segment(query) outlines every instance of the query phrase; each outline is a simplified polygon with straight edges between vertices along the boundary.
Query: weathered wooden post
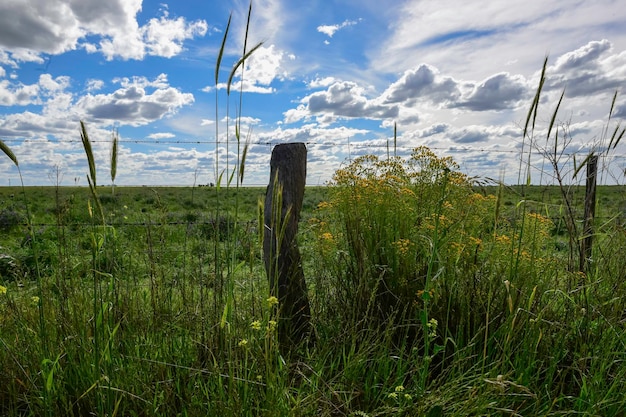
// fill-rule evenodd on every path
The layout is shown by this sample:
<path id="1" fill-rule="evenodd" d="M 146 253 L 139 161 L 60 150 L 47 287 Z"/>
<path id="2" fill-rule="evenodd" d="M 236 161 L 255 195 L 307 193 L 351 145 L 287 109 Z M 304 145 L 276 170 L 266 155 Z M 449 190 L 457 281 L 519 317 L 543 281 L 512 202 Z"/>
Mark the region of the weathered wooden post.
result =
<path id="1" fill-rule="evenodd" d="M 586 187 L 584 223 L 581 250 L 580 248 L 579 271 L 587 274 L 589 266 L 588 263 L 592 256 L 593 234 L 593 224 L 595 215 L 596 197 L 596 186 L 598 155 L 592 155 L 587 162 L 587 170 Z"/>
<path id="2" fill-rule="evenodd" d="M 271 173 L 264 206 L 264 260 L 271 293 L 279 299 L 279 315 L 278 327 L 280 348 L 288 351 L 301 342 L 311 337 L 310 308 L 300 252 L 296 240 L 305 187 L 307 150 L 303 143 L 278 144 L 273 150 L 271 160 Z"/>

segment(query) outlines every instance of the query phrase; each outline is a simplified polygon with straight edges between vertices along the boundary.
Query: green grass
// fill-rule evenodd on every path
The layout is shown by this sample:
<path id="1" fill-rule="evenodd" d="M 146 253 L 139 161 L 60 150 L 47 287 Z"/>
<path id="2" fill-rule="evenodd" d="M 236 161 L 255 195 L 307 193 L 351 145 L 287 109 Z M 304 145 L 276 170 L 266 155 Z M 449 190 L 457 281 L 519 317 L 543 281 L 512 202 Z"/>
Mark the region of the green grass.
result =
<path id="1" fill-rule="evenodd" d="M 624 265 L 617 256 L 624 248 L 624 231 L 616 217 L 605 229 L 597 249 L 599 258 L 596 273 L 586 281 L 586 301 L 563 289 L 567 274 L 556 267 L 537 270 L 522 265 L 513 276 L 499 275 L 492 251 L 477 263 L 470 259 L 433 288 L 436 292 L 428 310 L 438 321 L 431 346 L 446 346 L 426 362 L 423 336 L 414 337 L 422 322 L 411 319 L 383 321 L 382 328 L 373 317 L 346 314 L 332 276 L 343 264 L 330 265 L 316 225 L 323 213 L 316 209 L 320 201 L 332 201 L 332 188 L 307 188 L 300 240 L 311 297 L 317 344 L 293 358 L 281 358 L 270 321 L 275 319 L 266 301 L 269 293 L 260 255 L 256 209 L 263 188 L 239 188 L 239 213 L 232 212 L 233 194 L 221 189 L 222 212 L 233 216 L 233 227 L 217 240 L 211 221 L 216 189 L 117 187 L 115 196 L 100 194 L 107 225 L 99 225 L 89 216 L 87 202 L 91 194 L 87 188 L 28 187 L 25 191 L 32 213 L 37 256 L 29 235 L 24 204 L 18 188 L 0 188 L 0 210 L 18 213 L 2 236 L 1 285 L 7 289 L 0 297 L 1 415 L 84 415 L 90 412 L 112 415 L 350 415 L 506 415 L 557 415 L 576 412 L 592 415 L 618 415 L 626 404 L 624 380 Z M 245 262 L 235 273 L 235 311 L 225 329 L 220 329 L 223 305 L 215 302 L 214 244 L 226 254 L 228 239 L 233 240 L 237 262 Z M 501 221 L 514 217 L 522 200 L 537 212 L 559 204 L 557 187 L 528 187 L 523 198 L 516 189 L 503 189 Z M 599 187 L 601 217 L 623 216 L 624 187 Z M 563 239 L 554 221 L 542 255 L 562 256 L 557 243 Z M 474 282 L 479 276 L 484 285 L 459 293 L 448 285 Z M 497 188 L 476 188 L 471 191 L 495 195 Z M 44 313 L 45 341 L 39 324 L 39 311 Z M 514 286 L 509 294 L 502 282 L 507 277 Z M 507 296 L 511 296 L 515 309 L 509 310 Z M 583 189 L 573 189 L 575 202 Z M 445 320 L 457 313 L 457 322 Z"/>

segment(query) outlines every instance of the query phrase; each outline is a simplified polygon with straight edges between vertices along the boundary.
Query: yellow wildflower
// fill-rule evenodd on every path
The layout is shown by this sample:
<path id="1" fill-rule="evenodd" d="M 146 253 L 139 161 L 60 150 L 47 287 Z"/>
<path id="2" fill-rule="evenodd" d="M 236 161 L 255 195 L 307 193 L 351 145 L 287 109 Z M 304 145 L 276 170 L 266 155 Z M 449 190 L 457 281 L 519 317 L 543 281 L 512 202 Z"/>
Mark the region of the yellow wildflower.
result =
<path id="1" fill-rule="evenodd" d="M 427 326 L 429 329 L 429 337 L 434 338 L 437 336 L 437 330 L 438 322 L 436 319 L 432 318 L 431 318 L 427 324 Z"/>
<path id="2" fill-rule="evenodd" d="M 330 203 L 325 201 L 321 201 L 318 205 L 317 208 L 321 210 L 321 209 L 325 209 L 331 207 L 331 205 Z"/>
<path id="3" fill-rule="evenodd" d="M 33 305 L 38 305 L 40 300 L 41 299 L 37 296 L 32 296 L 31 299 Z"/>
<path id="4" fill-rule="evenodd" d="M 238 344 L 239 347 L 243 347 L 247 346 L 248 342 L 248 340 L 246 339 L 242 339 Z"/>
<path id="5" fill-rule="evenodd" d="M 261 322 L 257 320 L 258 321 L 253 321 L 251 324 L 251 328 L 254 330 L 260 330 L 261 328 Z"/>
<path id="6" fill-rule="evenodd" d="M 409 251 L 410 247 L 410 243 L 411 243 L 409 239 L 399 239 L 399 240 L 393 243 L 396 247 L 399 253 L 403 255 L 404 255 Z"/>
<path id="7" fill-rule="evenodd" d="M 270 296 L 266 301 L 267 301 L 269 307 L 271 307 L 278 304 L 279 302 L 278 298 L 274 296 Z"/>
<path id="8" fill-rule="evenodd" d="M 267 331 L 272 332 L 276 329 L 277 323 L 277 322 L 273 320 L 270 320 L 268 323 Z"/>
<path id="9" fill-rule="evenodd" d="M 402 392 L 404 391 L 404 387 L 401 385 L 395 387 L 395 392 Z"/>
<path id="10" fill-rule="evenodd" d="M 7 292 L 7 288 L 1 285 L 0 286 L 0 295 L 8 293 Z"/>
<path id="11" fill-rule="evenodd" d="M 510 243 L 510 238 L 506 235 L 496 235 L 495 238 L 496 242 L 506 244 Z"/>

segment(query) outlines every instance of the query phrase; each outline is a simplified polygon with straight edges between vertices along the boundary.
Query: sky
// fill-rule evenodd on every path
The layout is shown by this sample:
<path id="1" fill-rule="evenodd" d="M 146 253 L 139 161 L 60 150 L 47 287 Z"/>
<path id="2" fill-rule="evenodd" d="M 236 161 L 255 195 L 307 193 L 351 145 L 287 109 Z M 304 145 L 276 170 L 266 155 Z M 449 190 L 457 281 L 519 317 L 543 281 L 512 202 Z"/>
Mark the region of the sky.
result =
<path id="1" fill-rule="evenodd" d="M 112 136 L 117 132 L 119 143 L 116 185 L 194 185 L 215 183 L 223 170 L 231 171 L 248 143 L 243 185 L 267 185 L 271 152 L 275 145 L 290 142 L 307 143 L 307 185 L 325 185 L 335 170 L 364 154 L 407 156 L 417 146 L 428 146 L 440 156 L 452 156 L 463 172 L 473 177 L 500 179 L 513 185 L 529 175 L 533 183 L 554 183 L 554 174 L 543 154 L 554 150 L 554 132 L 558 130 L 558 165 L 566 177 L 573 172 L 573 153 L 579 163 L 591 150 L 606 156 L 601 159 L 601 183 L 623 183 L 626 178 L 626 140 L 608 153 L 606 149 L 611 133 L 626 117 L 626 9 L 620 1 L 536 0 L 510 1 L 422 0 L 254 0 L 246 38 L 249 0 L 184 0 L 173 2 L 142 0 L 7 0 L 0 1 L 0 137 L 17 157 L 25 185 L 87 185 L 87 163 L 80 138 L 80 121 L 84 121 L 95 152 L 98 185 L 111 184 L 110 159 Z M 533 137 L 523 137 L 523 130 L 546 56 L 548 64 Z M 20 184 L 19 172 L 11 160 L 0 153 L 0 186 Z M 232 79 L 230 94 L 225 88 L 232 68 L 242 55 L 246 39 L 246 51 L 260 44 Z M 230 15 L 232 19 L 216 83 L 216 62 Z M 546 138 L 550 120 L 560 96 L 564 94 L 550 138 Z M 608 117 L 615 92 L 617 96 L 610 121 Z M 235 126 L 241 124 L 238 144 Z M 397 128 L 394 150 L 394 123 Z"/>

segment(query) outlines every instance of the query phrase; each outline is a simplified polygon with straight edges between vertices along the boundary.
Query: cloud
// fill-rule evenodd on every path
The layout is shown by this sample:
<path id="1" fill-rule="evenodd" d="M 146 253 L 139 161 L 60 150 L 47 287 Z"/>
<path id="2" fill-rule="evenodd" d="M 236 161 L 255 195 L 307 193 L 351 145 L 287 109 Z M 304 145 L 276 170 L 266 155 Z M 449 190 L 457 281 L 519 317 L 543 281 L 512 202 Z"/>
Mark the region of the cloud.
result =
<path id="1" fill-rule="evenodd" d="M 435 135 L 441 134 L 444 133 L 450 129 L 450 125 L 445 123 L 438 123 L 433 125 L 432 125 L 427 128 L 422 130 L 418 132 L 418 137 L 425 138 Z"/>
<path id="2" fill-rule="evenodd" d="M 463 107 L 473 111 L 503 110 L 513 108 L 519 101 L 529 97 L 529 86 L 523 76 L 506 73 L 499 73 L 488 78 L 481 83 L 475 86 L 471 92 L 459 102 L 451 107 Z"/>
<path id="3" fill-rule="evenodd" d="M 65 137 L 70 131 L 74 132 L 76 128 L 76 120 L 69 120 L 69 118 L 61 119 L 50 117 L 45 113 L 41 114 L 25 111 L 26 112 L 11 114 L 0 117 L 0 137 L 44 138 L 50 135 L 58 137 Z M 70 116 L 66 113 L 65 117 Z"/>
<path id="4" fill-rule="evenodd" d="M 160 87 L 149 93 L 141 84 L 125 86 L 109 94 L 85 95 L 78 100 L 75 107 L 80 113 L 84 114 L 87 119 L 110 125 L 117 122 L 134 126 L 141 126 L 160 119 L 169 114 L 175 113 L 177 109 L 194 101 L 193 95 L 189 93 L 183 93 L 174 87 Z"/>
<path id="5" fill-rule="evenodd" d="M 354 82 L 342 81 L 338 81 L 329 86 L 327 90 L 312 93 L 301 100 L 302 105 L 293 111 L 289 111 L 285 113 L 286 121 L 293 122 L 314 115 L 318 116 L 318 121 L 326 124 L 331 123 L 337 118 L 389 119 L 398 116 L 398 107 L 393 105 L 386 105 L 374 99 L 368 99 L 365 95 L 365 90 L 360 86 Z"/>
<path id="6" fill-rule="evenodd" d="M 0 135 L 8 137 L 21 137 L 26 138 L 49 137 L 64 138 L 75 137 L 77 120 L 88 120 L 95 129 L 113 125 L 141 126 L 174 114 L 180 108 L 194 102 L 194 96 L 170 86 L 165 75 L 161 75 L 151 80 L 141 77 L 126 78 L 114 80 L 121 87 L 108 94 L 88 94 L 78 97 L 67 91 L 72 81 L 67 77 L 52 78 L 49 74 L 42 74 L 37 84 L 27 85 L 16 84 L 12 86 L 5 80 L 0 80 L 0 103 L 10 103 L 10 105 L 38 105 L 42 106 L 38 113 L 27 111 L 0 116 Z"/>
<path id="7" fill-rule="evenodd" d="M 548 77 L 546 89 L 551 90 L 565 88 L 567 96 L 572 97 L 586 96 L 603 92 L 614 91 L 623 86 L 626 81 L 626 51 L 619 54 L 611 54 L 612 44 L 607 40 L 592 41 L 573 51 L 563 54 L 556 59 L 555 64 L 550 66 L 547 70 Z"/>
<path id="8" fill-rule="evenodd" d="M 147 25 L 141 28 L 142 37 L 149 55 L 152 55 L 170 58 L 181 53 L 183 49 L 182 44 L 186 39 L 191 39 L 197 36 L 203 36 L 206 34 L 208 27 L 205 21 L 198 21 L 187 23 L 185 19 L 181 17 L 174 20 L 163 16 L 158 19 L 151 19 Z"/>
<path id="9" fill-rule="evenodd" d="M 240 116 L 242 117 L 238 117 L 235 119 L 230 119 L 225 117 L 221 120 L 223 123 L 234 122 L 240 123 L 240 124 L 245 126 L 246 124 L 247 126 L 258 125 L 261 121 L 261 119 L 247 116 Z"/>
<path id="10" fill-rule="evenodd" d="M 52 96 L 65 90 L 69 85 L 69 77 L 63 76 L 54 78 L 49 74 L 41 74 L 37 83 L 27 85 L 10 81 L 6 79 L 0 81 L 0 106 L 25 106 L 33 104 L 42 104 L 44 98 Z"/>
<path id="11" fill-rule="evenodd" d="M 101 52 L 109 61 L 116 58 L 129 59 L 142 59 L 147 55 L 170 57 L 180 53 L 185 40 L 206 34 L 208 27 L 204 20 L 188 22 L 183 18 L 169 19 L 166 13 L 157 19 L 153 18 L 145 26 L 138 26 L 137 17 L 142 5 L 142 0 L 113 0 L 109 1 L 91 0 L 72 1 L 68 0 L 18 0 L 0 3 L 0 47 L 6 57 L 1 60 L 14 64 L 27 61 L 42 62 L 41 54 L 50 54 L 54 55 L 81 48 L 89 52 Z"/>
<path id="12" fill-rule="evenodd" d="M 328 87 L 338 80 L 331 76 L 326 76 L 328 77 L 320 78 L 318 77 L 311 81 L 307 83 L 307 88 L 312 89 Z"/>
<path id="13" fill-rule="evenodd" d="M 453 131 L 448 133 L 451 140 L 456 143 L 460 144 L 464 144 L 482 142 L 487 142 L 489 138 L 489 130 L 483 126 L 467 126 L 467 127 Z"/>
<path id="14" fill-rule="evenodd" d="M 421 112 L 460 108 L 474 111 L 500 111 L 515 108 L 520 101 L 528 97 L 529 89 L 526 79 L 520 75 L 512 75 L 508 73 L 499 73 L 491 76 L 480 83 L 472 81 L 459 80 L 441 74 L 436 67 L 421 63 L 417 68 L 407 70 L 379 95 L 370 98 L 365 95 L 365 88 L 355 82 L 339 81 L 331 77 L 317 78 L 307 84 L 309 88 L 325 87 L 325 90 L 312 93 L 302 99 L 297 107 L 284 112 L 284 121 L 289 124 L 302 120 L 310 120 L 314 116 L 319 123 L 329 124 L 340 118 L 381 120 L 383 127 L 388 128 L 393 120 L 403 125 L 415 125 L 422 119 Z"/>
<path id="15" fill-rule="evenodd" d="M 401 6 L 390 11 L 394 23 L 389 26 L 390 36 L 383 37 L 380 43 L 368 49 L 367 53 L 371 67 L 386 72 L 402 71 L 426 62 L 445 71 L 456 78 L 483 79 L 489 76 L 490 68 L 496 67 L 509 72 L 528 76 L 538 69 L 545 54 L 555 57 L 571 51 L 592 40 L 608 38 L 621 47 L 625 44 L 624 32 L 619 30 L 626 16 L 626 8 L 620 8 L 613 0 L 599 0 L 594 3 L 577 2 L 573 4 L 567 0 L 555 0 L 548 4 L 535 0 L 520 2 L 490 2 L 481 4 L 480 13 L 476 14 L 476 4 L 459 0 L 444 0 L 437 2 L 425 2 L 421 0 L 407 0 Z"/>
<path id="16" fill-rule="evenodd" d="M 592 41 L 585 45 L 571 52 L 566 53 L 557 58 L 556 62 L 553 68 L 554 72 L 563 72 L 588 67 L 594 68 L 594 64 L 603 54 L 611 49 L 611 43 L 605 39 L 600 41 Z"/>
<path id="17" fill-rule="evenodd" d="M 332 38 L 335 33 L 340 30 L 346 27 L 352 26 L 357 24 L 357 21 L 350 20 L 346 20 L 340 24 L 330 25 L 321 25 L 317 27 L 317 31 L 326 35 Z"/>
<path id="18" fill-rule="evenodd" d="M 103 88 L 105 83 L 101 80 L 93 79 L 89 79 L 85 82 L 86 88 L 86 90 L 90 92 L 93 91 L 97 91 Z"/>
<path id="19" fill-rule="evenodd" d="M 423 64 L 417 68 L 408 70 L 395 82 L 390 85 L 382 95 L 382 101 L 387 104 L 392 103 L 404 103 L 407 105 L 412 105 L 418 100 L 427 100 L 433 103 L 441 105 L 457 100 L 461 94 L 459 87 L 458 82 L 451 77 L 444 77 L 440 75 L 437 69 L 429 65 Z"/>
<path id="20" fill-rule="evenodd" d="M 25 106 L 31 104 L 39 103 L 39 94 L 40 90 L 38 84 L 25 85 L 21 84 L 17 85 L 12 85 L 9 80 L 2 80 L 0 83 L 0 106 Z"/>
<path id="21" fill-rule="evenodd" d="M 176 135 L 172 133 L 166 132 L 163 132 L 159 133 L 154 133 L 147 136 L 147 138 L 152 139 L 158 140 L 161 139 L 170 139 L 176 137 Z"/>

